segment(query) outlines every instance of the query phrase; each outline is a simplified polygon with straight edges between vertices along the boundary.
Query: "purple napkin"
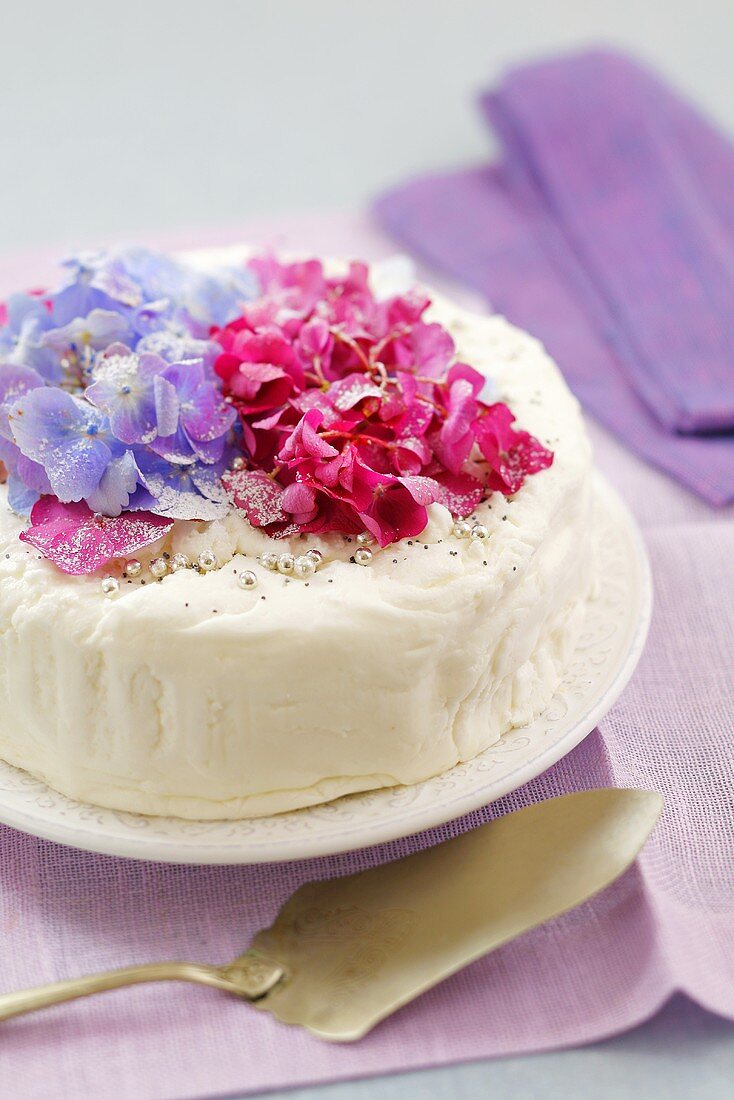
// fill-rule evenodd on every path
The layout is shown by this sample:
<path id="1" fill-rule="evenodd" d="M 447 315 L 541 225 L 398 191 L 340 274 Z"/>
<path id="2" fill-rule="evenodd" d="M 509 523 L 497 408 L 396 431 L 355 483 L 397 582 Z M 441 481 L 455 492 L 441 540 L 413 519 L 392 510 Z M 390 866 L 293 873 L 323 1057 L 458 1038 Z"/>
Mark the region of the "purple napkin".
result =
<path id="1" fill-rule="evenodd" d="M 496 308 L 543 339 L 583 403 L 632 448 L 716 505 L 734 500 L 734 148 L 691 108 L 633 62 L 613 54 L 596 52 L 529 66 L 511 73 L 498 91 L 482 97 L 482 106 L 506 147 L 502 164 L 420 179 L 380 198 L 376 214 L 394 235 L 429 262 L 482 292 Z"/>

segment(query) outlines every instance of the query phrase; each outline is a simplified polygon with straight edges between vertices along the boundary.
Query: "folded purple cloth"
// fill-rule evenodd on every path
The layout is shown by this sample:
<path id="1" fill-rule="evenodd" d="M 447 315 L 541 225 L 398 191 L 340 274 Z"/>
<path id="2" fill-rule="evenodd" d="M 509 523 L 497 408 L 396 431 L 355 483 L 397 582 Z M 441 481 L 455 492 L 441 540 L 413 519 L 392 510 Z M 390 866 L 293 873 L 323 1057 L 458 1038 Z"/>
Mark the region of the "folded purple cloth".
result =
<path id="1" fill-rule="evenodd" d="M 470 170 L 418 180 L 379 199 L 376 214 L 395 236 L 429 262 L 482 292 L 495 307 L 543 339 L 584 404 L 634 450 L 716 505 L 734 500 L 734 393 L 734 149 L 688 106 L 642 69 L 618 55 L 598 52 L 530 66 L 512 73 L 499 91 L 481 99 L 506 147 L 506 158 L 499 167 Z"/>

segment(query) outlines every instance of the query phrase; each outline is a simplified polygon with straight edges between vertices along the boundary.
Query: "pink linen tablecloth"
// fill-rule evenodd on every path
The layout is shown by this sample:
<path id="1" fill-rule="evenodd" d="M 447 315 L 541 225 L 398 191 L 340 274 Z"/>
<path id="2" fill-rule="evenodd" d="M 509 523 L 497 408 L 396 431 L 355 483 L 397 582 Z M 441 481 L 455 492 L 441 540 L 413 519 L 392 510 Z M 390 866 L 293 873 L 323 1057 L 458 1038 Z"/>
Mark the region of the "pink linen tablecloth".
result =
<path id="1" fill-rule="evenodd" d="M 297 885 L 307 879 L 347 873 L 414 850 L 532 801 L 591 786 L 624 785 L 655 788 L 667 797 L 663 817 L 635 867 L 597 898 L 479 961 L 397 1014 L 356 1046 L 331 1046 L 213 991 L 183 986 L 148 986 L 95 998 L 0 1025 L 0 1095 L 9 1098 L 115 1096 L 117 1100 L 160 1100 L 228 1094 L 396 1071 L 454 1061 L 581 1044 L 630 1027 L 649 1016 L 677 989 L 726 1018 L 734 1019 L 734 615 L 734 508 L 714 510 L 635 458 L 591 423 L 598 464 L 625 497 L 643 529 L 652 563 L 657 598 L 648 646 L 632 682 L 598 730 L 546 774 L 491 807 L 424 835 L 361 852 L 307 862 L 239 868 L 154 865 L 77 852 L 0 827 L 0 990 L 10 990 L 129 963 L 175 958 L 226 961 L 241 951 Z M 241 239 L 376 258 L 391 247 L 364 219 L 346 214 L 212 234 L 179 235 L 161 243 L 183 247 Z M 0 293 L 48 278 L 47 255 L 0 262 Z"/>

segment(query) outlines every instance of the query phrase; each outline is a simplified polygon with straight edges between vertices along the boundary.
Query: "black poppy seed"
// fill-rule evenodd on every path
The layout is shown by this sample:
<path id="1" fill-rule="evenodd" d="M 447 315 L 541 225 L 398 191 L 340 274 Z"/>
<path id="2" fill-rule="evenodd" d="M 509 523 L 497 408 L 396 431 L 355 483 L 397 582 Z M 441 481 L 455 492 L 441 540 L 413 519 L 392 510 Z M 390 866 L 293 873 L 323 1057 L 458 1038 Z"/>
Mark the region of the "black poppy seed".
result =
<path id="1" fill-rule="evenodd" d="M 423 548 L 426 550 L 429 548 L 428 545 L 429 544 L 424 544 Z"/>
<path id="2" fill-rule="evenodd" d="M 185 607 L 189 607 L 189 602 L 185 602 Z"/>
<path id="3" fill-rule="evenodd" d="M 355 559 L 353 555 L 349 558 L 350 563 L 355 563 Z"/>
<path id="4" fill-rule="evenodd" d="M 507 519 L 507 515 L 503 515 L 502 518 L 503 521 L 506 521 Z"/>
<path id="5" fill-rule="evenodd" d="M 398 559 L 393 559 L 393 564 L 397 564 L 398 563 Z"/>
<path id="6" fill-rule="evenodd" d="M 304 585 L 304 587 L 309 587 L 309 582 L 305 582 Z"/>
<path id="7" fill-rule="evenodd" d="M 517 570 L 517 566 L 513 566 L 513 571 L 516 571 Z"/>
<path id="8" fill-rule="evenodd" d="M 413 545 L 413 541 L 412 540 L 408 540 L 408 545 L 411 546 Z"/>
<path id="9" fill-rule="evenodd" d="M 333 583 L 333 579 L 331 578 L 329 578 L 328 581 L 328 583 Z"/>
<path id="10" fill-rule="evenodd" d="M 165 560 L 169 560 L 170 558 L 170 554 L 166 552 L 165 551 L 162 555 L 162 556 Z"/>
<path id="11" fill-rule="evenodd" d="M 218 609 L 212 609 L 212 613 L 215 614 L 219 613 L 218 612 Z"/>
<path id="12" fill-rule="evenodd" d="M 261 598 L 262 601 L 266 600 L 266 596 L 264 595 L 262 595 Z"/>
<path id="13" fill-rule="evenodd" d="M 487 566 L 488 564 L 488 563 L 485 559 L 483 562 L 483 566 Z"/>

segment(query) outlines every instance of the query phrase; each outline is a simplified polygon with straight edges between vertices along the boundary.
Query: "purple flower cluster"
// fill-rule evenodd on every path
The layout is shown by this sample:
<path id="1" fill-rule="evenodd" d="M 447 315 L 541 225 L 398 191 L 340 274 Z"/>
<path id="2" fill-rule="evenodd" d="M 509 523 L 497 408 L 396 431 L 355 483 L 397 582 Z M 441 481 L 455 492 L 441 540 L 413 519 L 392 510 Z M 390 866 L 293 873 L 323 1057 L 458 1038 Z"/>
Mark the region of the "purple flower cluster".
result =
<path id="1" fill-rule="evenodd" d="M 65 262 L 66 276 L 54 293 L 14 295 L 0 313 L 0 459 L 8 472 L 10 505 L 25 515 L 41 494 L 52 494 L 62 502 L 85 502 L 93 512 L 115 517 L 123 510 L 148 510 L 170 518 L 211 520 L 227 512 L 226 495 L 220 483 L 236 413 L 223 398 L 212 365 L 221 349 L 209 337 L 210 331 L 236 317 L 258 289 L 253 275 L 244 267 L 209 275 L 150 249 L 135 249 L 81 254 Z"/>

